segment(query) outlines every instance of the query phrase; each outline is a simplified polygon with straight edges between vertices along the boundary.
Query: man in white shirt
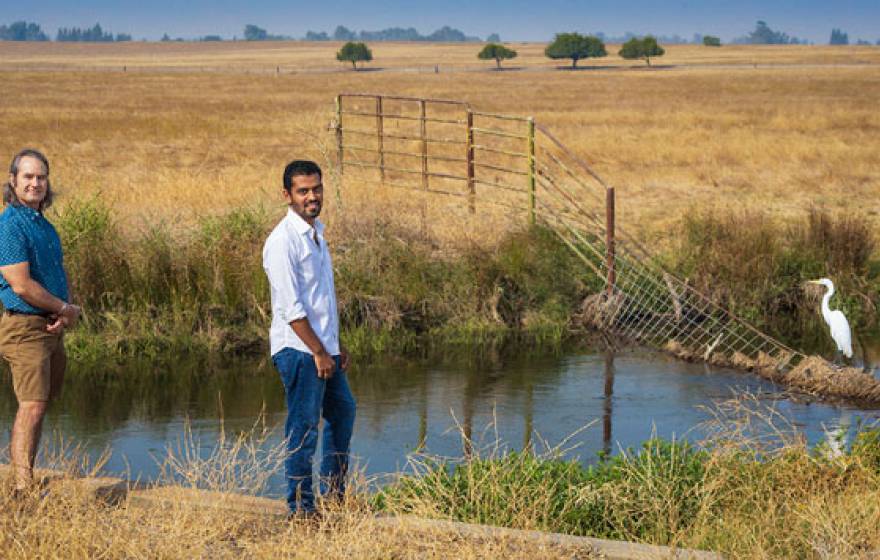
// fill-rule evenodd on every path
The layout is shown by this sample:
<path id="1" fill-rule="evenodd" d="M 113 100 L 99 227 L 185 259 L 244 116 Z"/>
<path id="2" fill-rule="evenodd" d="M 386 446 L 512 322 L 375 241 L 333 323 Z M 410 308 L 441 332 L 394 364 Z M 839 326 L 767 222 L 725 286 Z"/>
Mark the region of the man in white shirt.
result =
<path id="1" fill-rule="evenodd" d="M 285 429 L 289 454 L 284 464 L 288 483 L 288 504 L 293 515 L 310 516 L 316 512 L 312 478 L 312 463 L 316 448 L 320 419 L 324 417 L 323 456 L 320 467 L 321 491 L 325 498 L 340 498 L 343 494 L 356 406 L 345 375 L 350 359 L 339 341 L 339 324 L 331 259 L 323 234 L 324 225 L 317 219 L 322 207 L 323 195 L 322 173 L 318 165 L 310 161 L 296 160 L 286 166 L 283 177 L 283 195 L 289 206 L 287 214 L 268 237 L 263 250 L 263 263 L 271 289 L 272 318 L 270 341 L 272 358 L 284 384 L 288 414 Z"/>

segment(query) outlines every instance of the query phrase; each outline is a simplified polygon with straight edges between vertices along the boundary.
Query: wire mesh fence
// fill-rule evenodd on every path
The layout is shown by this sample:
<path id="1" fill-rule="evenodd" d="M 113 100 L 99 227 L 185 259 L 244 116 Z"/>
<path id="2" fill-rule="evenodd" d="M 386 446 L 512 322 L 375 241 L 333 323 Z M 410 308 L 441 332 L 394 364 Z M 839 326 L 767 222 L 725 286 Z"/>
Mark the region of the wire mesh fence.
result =
<path id="1" fill-rule="evenodd" d="M 358 178 L 424 195 L 443 195 L 460 199 L 470 216 L 489 207 L 505 208 L 513 218 L 541 223 L 552 229 L 579 258 L 601 288 L 584 302 L 582 317 L 598 329 L 675 354 L 680 358 L 750 369 L 788 371 L 805 357 L 749 324 L 665 269 L 647 249 L 615 224 L 614 191 L 591 167 L 549 132 L 530 118 L 475 111 L 465 102 L 369 94 L 341 94 L 336 101 L 337 170 L 342 178 L 351 167 L 359 170 Z"/>

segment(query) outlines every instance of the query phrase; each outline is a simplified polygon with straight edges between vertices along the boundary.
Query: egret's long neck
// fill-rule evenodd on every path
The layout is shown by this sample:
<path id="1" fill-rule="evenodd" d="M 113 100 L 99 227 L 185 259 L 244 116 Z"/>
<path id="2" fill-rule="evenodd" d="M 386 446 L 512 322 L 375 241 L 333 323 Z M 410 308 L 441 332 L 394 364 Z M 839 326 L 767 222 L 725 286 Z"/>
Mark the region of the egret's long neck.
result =
<path id="1" fill-rule="evenodd" d="M 826 321 L 830 321 L 830 317 L 831 311 L 829 304 L 830 301 L 835 292 L 833 285 L 831 288 L 830 286 L 823 297 L 821 308 L 823 317 Z"/>

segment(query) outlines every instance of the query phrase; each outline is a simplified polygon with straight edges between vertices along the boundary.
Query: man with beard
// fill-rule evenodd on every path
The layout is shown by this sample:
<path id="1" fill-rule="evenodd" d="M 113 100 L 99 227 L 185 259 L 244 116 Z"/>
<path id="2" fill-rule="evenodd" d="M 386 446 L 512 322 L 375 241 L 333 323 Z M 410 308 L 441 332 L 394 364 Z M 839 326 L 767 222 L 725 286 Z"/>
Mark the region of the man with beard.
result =
<path id="1" fill-rule="evenodd" d="M 16 493 L 24 492 L 32 485 L 34 464 L 48 403 L 60 393 L 66 365 L 63 337 L 64 331 L 75 324 L 80 314 L 79 307 L 70 303 L 67 274 L 64 269 L 61 242 L 55 229 L 42 214 L 51 205 L 53 195 L 49 181 L 49 165 L 45 156 L 37 150 L 25 149 L 15 155 L 10 166 L 9 179 L 2 192 L 6 207 L 0 218 L 0 296 L 4 309 L 0 324 L 0 350 L 11 369 L 18 408 L 13 426 L 10 444 L 10 457 L 14 472 Z"/>
<path id="2" fill-rule="evenodd" d="M 323 196 L 322 172 L 318 165 L 310 161 L 296 160 L 286 166 L 283 176 L 283 196 L 288 205 L 287 214 L 269 235 L 263 250 L 263 264 L 270 284 L 272 312 L 270 335 L 271 354 L 284 386 L 288 413 L 285 430 L 288 451 L 285 466 L 288 488 L 287 500 L 292 517 L 311 518 L 316 515 L 316 502 L 312 478 L 313 462 L 321 417 L 325 420 L 323 436 L 323 457 L 320 464 L 321 494 L 324 499 L 338 499 L 343 496 L 356 406 L 345 375 L 350 360 L 339 339 L 339 324 L 331 258 L 323 235 L 324 227 L 318 218 L 322 208 Z"/>

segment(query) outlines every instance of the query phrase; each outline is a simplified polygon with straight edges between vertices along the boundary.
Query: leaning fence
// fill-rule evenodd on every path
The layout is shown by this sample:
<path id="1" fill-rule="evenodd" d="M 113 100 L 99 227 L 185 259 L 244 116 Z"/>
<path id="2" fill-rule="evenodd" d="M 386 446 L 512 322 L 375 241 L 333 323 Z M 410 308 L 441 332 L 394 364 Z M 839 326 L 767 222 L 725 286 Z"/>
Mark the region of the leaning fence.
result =
<path id="1" fill-rule="evenodd" d="M 349 168 L 358 168 L 383 185 L 425 195 L 455 197 L 467 202 L 467 211 L 474 215 L 482 207 L 501 207 L 534 223 L 540 222 L 553 230 L 605 287 L 584 302 L 583 318 L 601 330 L 673 353 L 681 358 L 751 369 L 786 372 L 805 357 L 751 325 L 664 268 L 648 250 L 615 223 L 615 191 L 583 159 L 532 118 L 477 111 L 462 101 L 355 93 L 345 93 L 336 97 L 336 166 L 341 181 Z"/>

